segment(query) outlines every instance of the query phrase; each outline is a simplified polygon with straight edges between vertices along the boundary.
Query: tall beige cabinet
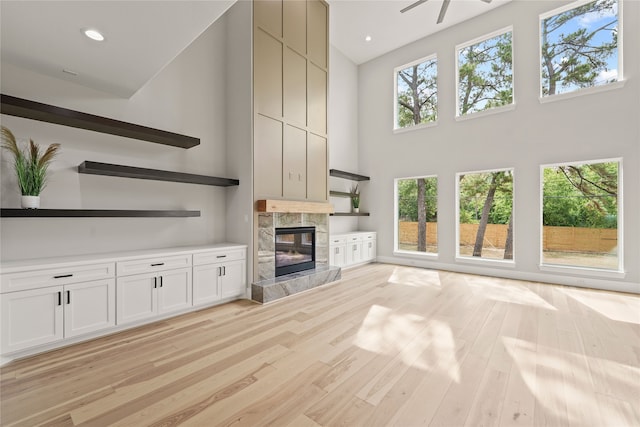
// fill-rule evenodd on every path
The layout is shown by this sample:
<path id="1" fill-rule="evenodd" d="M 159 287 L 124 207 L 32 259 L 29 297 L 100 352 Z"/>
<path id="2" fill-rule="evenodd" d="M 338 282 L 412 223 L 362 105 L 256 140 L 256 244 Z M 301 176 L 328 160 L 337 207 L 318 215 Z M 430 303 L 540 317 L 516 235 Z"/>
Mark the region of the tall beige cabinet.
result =
<path id="1" fill-rule="evenodd" d="M 326 202 L 328 198 L 327 105 L 328 79 L 328 4 L 321 0 L 253 0 L 253 21 L 254 143 L 254 199 L 277 199 Z"/>

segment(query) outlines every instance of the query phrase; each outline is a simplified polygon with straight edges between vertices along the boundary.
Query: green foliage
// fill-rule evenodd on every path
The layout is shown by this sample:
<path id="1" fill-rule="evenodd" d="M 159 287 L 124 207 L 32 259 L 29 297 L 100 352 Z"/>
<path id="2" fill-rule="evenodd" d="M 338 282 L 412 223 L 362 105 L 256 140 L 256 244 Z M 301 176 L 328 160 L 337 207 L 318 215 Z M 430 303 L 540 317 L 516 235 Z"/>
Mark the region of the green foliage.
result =
<path id="1" fill-rule="evenodd" d="M 402 179 L 398 181 L 398 198 L 399 220 L 405 221 L 418 222 L 418 207 L 417 205 L 418 191 L 417 179 Z M 417 178 L 424 179 L 426 186 L 425 205 L 427 222 L 437 222 L 437 177 L 430 177 L 426 178 Z"/>
<path id="2" fill-rule="evenodd" d="M 613 12 L 618 0 L 599 0 L 544 19 L 541 24 L 542 41 L 542 95 L 551 95 L 570 91 L 574 88 L 581 88 L 594 86 L 601 72 L 608 71 L 607 60 L 617 52 L 618 42 L 618 17 Z M 592 28 L 578 27 L 571 25 L 570 21 L 585 17 L 590 14 L 595 14 L 607 18 L 605 22 Z M 575 31 L 565 32 L 575 27 Z"/>
<path id="3" fill-rule="evenodd" d="M 20 189 L 22 195 L 31 196 L 39 196 L 46 185 L 48 167 L 60 148 L 60 144 L 51 144 L 42 154 L 39 146 L 30 139 L 28 149 L 22 150 L 20 149 L 12 132 L 7 127 L 1 126 L 2 143 L 2 147 L 12 153 L 14 157 L 14 167 Z"/>
<path id="4" fill-rule="evenodd" d="M 617 228 L 618 161 L 594 164 L 572 165 L 545 168 L 543 172 L 543 225 L 550 226 L 560 226 L 598 228 Z"/>
<path id="5" fill-rule="evenodd" d="M 467 174 L 460 177 L 460 215 L 459 219 L 460 223 L 468 223 L 475 224 L 479 223 L 481 216 L 483 207 L 489 191 L 490 184 L 494 175 L 496 178 L 496 190 L 492 206 L 489 215 L 489 224 L 508 224 L 512 214 L 513 202 L 513 176 L 510 170 L 505 171 L 489 172 Z"/>
<path id="6" fill-rule="evenodd" d="M 513 103 L 512 38 L 512 33 L 508 32 L 495 37 L 461 49 L 458 54 L 459 74 L 458 78 L 459 84 L 458 92 L 459 102 L 459 114 L 463 115 Z"/>
<path id="7" fill-rule="evenodd" d="M 437 63 L 435 59 L 431 59 L 424 62 L 407 68 L 402 70 L 397 73 L 397 85 L 398 121 L 397 126 L 402 128 L 437 120 Z"/>
<path id="8" fill-rule="evenodd" d="M 350 193 L 352 207 L 356 209 L 359 208 L 360 200 L 360 194 L 358 185 L 357 184 L 351 188 Z"/>

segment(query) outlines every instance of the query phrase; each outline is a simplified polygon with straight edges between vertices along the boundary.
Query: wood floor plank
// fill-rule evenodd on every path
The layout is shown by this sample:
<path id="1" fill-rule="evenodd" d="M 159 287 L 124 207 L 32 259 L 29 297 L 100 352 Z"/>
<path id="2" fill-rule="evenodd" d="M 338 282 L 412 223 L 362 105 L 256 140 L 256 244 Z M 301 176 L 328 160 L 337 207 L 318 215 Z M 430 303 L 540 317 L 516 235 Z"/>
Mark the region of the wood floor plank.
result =
<path id="1" fill-rule="evenodd" d="M 640 425 L 640 296 L 383 264 L 372 264 L 343 271 L 342 280 L 264 306 L 243 300 L 201 310 L 10 363 L 0 369 L 0 426 L 60 425 L 65 426 L 289 426 L 293 427 L 374 426 L 564 426 Z"/>

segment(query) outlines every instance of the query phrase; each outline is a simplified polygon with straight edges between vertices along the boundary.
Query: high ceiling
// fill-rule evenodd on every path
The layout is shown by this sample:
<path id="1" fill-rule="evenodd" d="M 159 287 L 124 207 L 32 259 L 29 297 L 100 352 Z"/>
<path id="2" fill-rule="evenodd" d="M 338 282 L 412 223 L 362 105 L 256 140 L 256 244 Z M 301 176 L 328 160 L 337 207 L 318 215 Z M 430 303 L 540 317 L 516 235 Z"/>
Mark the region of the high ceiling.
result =
<path id="1" fill-rule="evenodd" d="M 0 5 L 0 19 L 1 61 L 9 63 L 47 75 L 67 80 L 125 98 L 130 97 L 161 70 L 227 10 L 237 0 L 219 0 L 63 1 L 49 0 L 37 1 L 1 0 Z M 435 24 L 443 0 L 430 0 L 404 14 L 399 12 L 414 0 L 330 0 L 330 42 L 356 63 L 360 64 L 401 46 L 495 8 L 512 0 L 493 0 L 490 4 L 480 0 L 452 0 L 443 24 Z M 106 37 L 105 42 L 96 42 L 84 37 L 81 31 L 87 28 L 98 28 Z M 369 43 L 364 40 L 367 34 L 373 38 Z"/>
<path id="2" fill-rule="evenodd" d="M 512 0 L 493 0 L 489 3 L 479 0 L 451 0 L 444 21 L 440 24 L 436 24 L 443 0 L 429 0 L 404 13 L 400 13 L 400 10 L 412 4 L 416 0 L 329 0 L 331 17 L 330 33 L 331 43 L 354 62 L 360 64 L 407 44 L 484 13 L 509 2 Z M 365 36 L 370 36 L 372 41 L 366 41 Z"/>

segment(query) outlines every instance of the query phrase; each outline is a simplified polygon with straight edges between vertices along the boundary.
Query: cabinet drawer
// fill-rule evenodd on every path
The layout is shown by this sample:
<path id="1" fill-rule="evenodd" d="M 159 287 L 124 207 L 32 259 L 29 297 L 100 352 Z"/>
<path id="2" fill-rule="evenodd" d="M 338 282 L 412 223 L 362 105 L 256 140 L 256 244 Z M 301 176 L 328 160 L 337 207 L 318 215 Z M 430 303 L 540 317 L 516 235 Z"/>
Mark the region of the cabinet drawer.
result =
<path id="1" fill-rule="evenodd" d="M 115 263 L 103 263 L 97 264 L 78 265 L 58 268 L 38 270 L 32 270 L 23 272 L 6 274 L 1 275 L 0 284 L 0 292 L 2 293 L 25 290 L 90 281 L 111 278 L 115 276 Z"/>
<path id="2" fill-rule="evenodd" d="M 363 234 L 362 237 L 364 241 L 376 240 L 376 233 L 365 233 L 367 234 Z"/>
<path id="3" fill-rule="evenodd" d="M 169 256 L 117 262 L 117 276 L 124 276 L 143 273 L 150 273 L 172 269 L 188 267 L 192 266 L 192 257 L 189 253 L 184 255 Z"/>
<path id="4" fill-rule="evenodd" d="M 193 255 L 193 265 L 202 265 L 245 259 L 246 255 L 244 249 L 234 249 L 230 250 L 227 250 L 197 253 Z"/>
<path id="5" fill-rule="evenodd" d="M 347 241 L 347 236 L 331 236 L 330 239 L 330 245 L 338 245 L 345 244 Z"/>
<path id="6" fill-rule="evenodd" d="M 357 242 L 362 241 L 363 238 L 362 235 L 358 234 L 353 234 L 355 235 L 351 235 L 347 236 L 347 242 Z"/>

